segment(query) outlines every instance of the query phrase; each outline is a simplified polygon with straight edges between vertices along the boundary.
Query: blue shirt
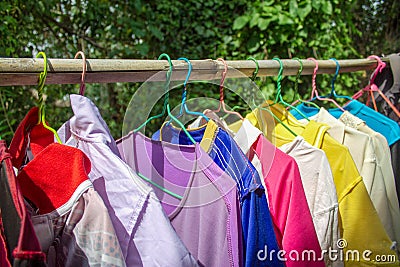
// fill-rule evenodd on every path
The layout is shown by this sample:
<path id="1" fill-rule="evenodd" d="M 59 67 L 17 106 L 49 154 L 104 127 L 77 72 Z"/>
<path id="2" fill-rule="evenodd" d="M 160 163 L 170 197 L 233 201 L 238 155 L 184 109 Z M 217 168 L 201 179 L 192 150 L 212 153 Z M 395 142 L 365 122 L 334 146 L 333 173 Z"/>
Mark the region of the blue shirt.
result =
<path id="1" fill-rule="evenodd" d="M 400 140 L 400 127 L 397 122 L 372 109 L 364 104 L 356 100 L 352 100 L 349 104 L 343 107 L 343 108 L 364 121 L 365 121 L 368 126 L 375 131 L 383 135 L 387 140 L 390 146 Z M 314 107 L 310 107 L 302 103 L 296 107 L 308 117 L 310 117 L 318 113 L 320 111 Z M 343 112 L 338 108 L 333 108 L 328 110 L 330 114 L 337 118 L 341 116 Z M 304 118 L 295 110 L 291 108 L 291 113 L 298 119 Z"/>
<path id="2" fill-rule="evenodd" d="M 236 182 L 238 189 L 241 207 L 241 219 L 244 241 L 244 251 L 245 266 L 285 266 L 279 260 L 277 256 L 279 249 L 274 230 L 264 189 L 257 171 L 230 135 L 225 131 L 217 127 L 211 119 L 206 126 L 193 130 L 188 130 L 195 141 L 202 143 L 207 143 L 206 147 L 202 146 L 218 166 L 231 176 Z M 156 140 L 161 140 L 173 143 L 189 145 L 192 144 L 190 140 L 186 134 L 170 125 L 167 125 L 162 128 L 162 138 L 160 138 L 160 130 L 153 134 L 152 138 Z M 276 252 L 266 259 L 259 260 L 258 255 L 269 255 L 272 250 Z"/>

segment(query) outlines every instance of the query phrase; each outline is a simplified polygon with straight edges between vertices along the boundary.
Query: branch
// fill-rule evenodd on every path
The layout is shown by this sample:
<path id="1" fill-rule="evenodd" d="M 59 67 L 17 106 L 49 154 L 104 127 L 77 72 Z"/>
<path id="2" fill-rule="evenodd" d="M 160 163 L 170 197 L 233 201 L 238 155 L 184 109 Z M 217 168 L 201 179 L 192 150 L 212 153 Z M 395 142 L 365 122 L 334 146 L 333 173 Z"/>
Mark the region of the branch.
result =
<path id="1" fill-rule="evenodd" d="M 76 33 L 74 30 L 64 25 L 46 14 L 40 14 L 39 16 L 43 22 L 47 24 L 46 21 L 46 19 L 57 25 L 58 27 L 62 29 L 67 33 L 71 35 L 76 35 L 92 44 L 94 46 L 103 50 L 107 50 L 105 48 L 96 42 L 91 38 L 83 34 Z"/>

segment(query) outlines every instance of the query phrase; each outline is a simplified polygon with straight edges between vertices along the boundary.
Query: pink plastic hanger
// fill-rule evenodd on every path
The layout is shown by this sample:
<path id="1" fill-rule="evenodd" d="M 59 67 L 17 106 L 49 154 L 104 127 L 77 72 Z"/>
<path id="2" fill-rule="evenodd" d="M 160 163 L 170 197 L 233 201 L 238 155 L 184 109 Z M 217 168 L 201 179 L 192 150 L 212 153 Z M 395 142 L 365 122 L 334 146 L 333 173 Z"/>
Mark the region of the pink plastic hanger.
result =
<path id="1" fill-rule="evenodd" d="M 78 51 L 75 56 L 74 59 L 76 59 L 81 55 L 83 62 L 83 69 L 81 79 L 81 84 L 79 94 L 83 96 L 85 91 L 85 84 L 86 66 L 86 58 L 83 52 L 82 51 Z"/>
<path id="2" fill-rule="evenodd" d="M 219 58 L 216 60 L 222 61 L 224 65 L 224 69 L 220 83 L 220 93 L 219 106 L 217 110 L 213 110 L 213 112 L 217 113 L 221 111 L 221 106 L 222 108 L 222 109 L 225 113 L 230 114 L 237 115 L 242 121 L 243 119 L 243 117 L 238 112 L 232 111 L 227 110 L 224 101 L 224 81 L 227 74 L 228 68 L 228 66 L 224 59 L 220 58 Z"/>
<path id="3" fill-rule="evenodd" d="M 313 101 L 316 99 L 322 101 L 328 101 L 332 103 L 336 106 L 342 111 L 344 112 L 344 110 L 334 99 L 328 98 L 324 98 L 319 96 L 316 84 L 316 77 L 318 69 L 318 63 L 316 59 L 314 58 L 307 58 L 307 60 L 312 60 L 316 65 L 314 69 L 313 75 L 312 78 L 312 91 L 310 99 L 307 101 Z"/>
<path id="4" fill-rule="evenodd" d="M 373 55 L 368 57 L 368 59 L 374 59 L 378 61 L 378 65 L 373 74 L 370 80 L 368 85 L 362 89 L 352 96 L 353 99 L 357 99 L 361 97 L 364 93 L 364 92 L 368 92 L 368 96 L 366 105 L 368 106 L 371 98 L 373 103 L 374 108 L 378 113 L 378 110 L 375 99 L 373 95 L 374 92 L 378 92 L 382 97 L 388 104 L 392 109 L 398 117 L 400 117 L 400 113 L 398 110 L 391 102 L 383 93 L 378 87 L 375 83 L 375 79 L 378 74 L 379 73 L 386 67 L 386 63 L 382 61 L 380 57 Z"/>

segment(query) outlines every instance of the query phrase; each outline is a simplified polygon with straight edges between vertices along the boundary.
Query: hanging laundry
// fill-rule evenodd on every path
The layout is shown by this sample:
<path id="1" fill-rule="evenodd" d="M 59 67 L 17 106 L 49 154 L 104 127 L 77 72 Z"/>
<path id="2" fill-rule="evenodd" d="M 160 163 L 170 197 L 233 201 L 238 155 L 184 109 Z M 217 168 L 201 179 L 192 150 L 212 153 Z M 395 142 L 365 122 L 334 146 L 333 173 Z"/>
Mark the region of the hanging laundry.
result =
<path id="1" fill-rule="evenodd" d="M 19 126 L 10 145 L 10 152 L 14 166 L 19 170 L 17 177 L 23 195 L 28 201 L 27 207 L 42 250 L 46 253 L 48 266 L 125 266 L 122 253 L 106 208 L 87 176 L 90 171 L 90 162 L 86 155 L 78 149 L 53 142 L 54 137 L 53 133 L 44 128 L 42 124 L 38 124 L 38 107 L 31 109 Z"/>
<path id="2" fill-rule="evenodd" d="M 166 216 L 154 191 L 137 176 L 132 169 L 121 160 L 117 146 L 100 114 L 98 109 L 91 100 L 83 96 L 74 94 L 69 96 L 74 116 L 58 130 L 59 135 L 63 142 L 71 146 L 78 148 L 89 156 L 92 163 L 92 170 L 89 174 L 89 178 L 92 182 L 95 189 L 104 201 L 109 213 L 127 266 L 197 266 L 197 264 L 175 232 Z"/>
<path id="3" fill-rule="evenodd" d="M 393 106 L 394 105 L 400 111 L 400 54 L 392 54 L 388 56 L 390 63 L 390 68 L 388 64 L 382 71 L 383 72 L 378 73 L 375 79 L 375 83 L 387 98 Z M 390 146 L 392 165 L 394 173 L 396 180 L 396 186 L 398 198 L 400 203 L 400 142 L 396 142 Z M 395 113 L 393 109 L 385 99 L 379 94 L 375 93 L 374 97 L 378 105 L 382 108 L 380 109 L 383 114 L 388 117 L 400 124 L 400 117 Z"/>
<path id="4" fill-rule="evenodd" d="M 400 181 L 400 179 L 396 180 L 393 171 L 391 161 L 391 152 L 387 141 L 384 136 L 368 127 L 364 121 L 353 115 L 347 111 L 346 111 L 340 116 L 339 120 L 343 122 L 344 124 L 367 134 L 372 138 L 374 149 L 375 149 L 376 159 L 380 168 L 377 169 L 381 171 L 381 175 L 385 184 L 385 190 L 387 193 L 390 209 L 390 213 L 395 214 L 398 210 L 400 205 L 398 200 L 400 194 L 396 193 L 396 188 L 400 188 L 393 185 L 395 181 Z M 398 219 L 393 221 L 395 221 L 394 228 L 395 233 L 398 233 L 400 226 Z"/>
<path id="5" fill-rule="evenodd" d="M 400 155 L 400 126 L 394 121 L 356 100 L 352 100 L 343 108 L 353 115 L 364 121 L 371 129 L 381 134 L 386 138 L 391 150 L 391 159 L 394 176 L 396 180 L 396 187 L 399 203 L 400 201 L 400 163 L 399 159 Z M 307 116 L 309 117 L 318 113 L 318 109 L 301 104 L 297 108 Z M 341 110 L 334 108 L 332 109 L 328 109 L 328 112 L 336 118 L 340 118 L 343 113 Z M 295 110 L 291 110 L 291 113 L 298 119 L 302 118 L 300 114 Z"/>
<path id="6" fill-rule="evenodd" d="M 11 160 L 11 156 L 7 149 L 5 140 L 0 140 L 0 154 L 1 164 L 0 187 L 1 194 L 0 195 L 0 228 L 2 233 L 0 237 L 0 266 L 8 266 L 21 267 L 25 266 L 40 267 L 46 266 L 46 255 L 41 251 L 39 242 L 33 227 L 32 222 L 27 212 L 20 188 L 13 169 Z"/>
<path id="7" fill-rule="evenodd" d="M 341 238 L 346 241 L 344 249 L 344 254 L 351 250 L 356 250 L 360 252 L 368 250 L 372 252 L 370 258 L 373 259 L 377 255 L 391 255 L 397 258 L 394 245 L 388 236 L 382 224 L 369 196 L 364 183 L 347 148 L 336 141 L 327 133 L 329 126 L 311 120 L 306 126 L 296 120 L 294 116 L 287 112 L 285 108 L 278 104 L 269 107 L 274 114 L 294 131 L 303 137 L 305 141 L 316 147 L 321 149 L 325 152 L 331 167 L 337 194 L 339 206 L 339 226 Z M 268 133 L 273 132 L 277 145 L 280 146 L 293 141 L 294 137 L 283 125 L 277 124 L 274 129 L 268 128 L 275 119 L 266 111 L 257 109 L 246 116 L 256 127 L 260 127 L 262 131 Z M 376 262 L 363 260 L 345 259 L 345 266 L 374 266 Z M 395 263 L 378 263 L 384 266 L 395 266 Z M 380 239 L 380 243 L 375 241 Z M 267 127 L 261 127 L 263 125 Z"/>
<path id="8" fill-rule="evenodd" d="M 183 146 L 152 140 L 138 132 L 129 134 L 118 141 L 118 145 L 123 159 L 137 172 L 159 186 L 153 187 L 164 209 L 174 228 L 188 249 L 198 261 L 200 266 L 243 266 L 243 250 L 239 203 L 235 182 L 216 165 L 199 144 Z M 161 190 L 160 186 L 167 190 Z M 173 192 L 173 195 L 165 192 Z"/>
<path id="9" fill-rule="evenodd" d="M 241 217 L 244 241 L 245 261 L 245 266 L 264 266 L 268 264 L 281 267 L 283 263 L 278 258 L 276 253 L 267 258 L 267 262 L 260 260 L 257 254 L 267 246 L 269 250 L 279 251 L 279 249 L 274 232 L 268 205 L 261 180 L 256 169 L 240 149 L 234 140 L 225 131 L 220 128 L 210 119 L 207 124 L 196 130 L 188 130 L 193 139 L 206 151 L 218 166 L 233 178 L 237 185 L 241 208 Z M 151 137 L 155 140 L 160 140 L 177 144 L 182 144 L 187 145 L 191 143 L 187 135 L 171 125 L 173 124 L 166 124 Z"/>
<path id="10" fill-rule="evenodd" d="M 293 159 L 274 146 L 265 138 L 260 130 L 255 127 L 245 118 L 243 121 L 239 120 L 230 131 L 233 135 L 236 142 L 241 149 L 249 158 L 263 179 L 266 193 L 277 238 L 279 244 L 285 252 L 296 251 L 300 254 L 309 250 L 315 251 L 316 255 L 321 255 L 321 248 L 328 250 L 330 244 L 332 249 L 336 243 L 338 236 L 334 238 L 328 237 L 322 238 L 319 244 L 317 234 L 323 236 L 328 232 L 338 234 L 338 226 L 337 205 L 336 189 L 330 195 L 323 191 L 317 191 L 311 187 L 307 188 L 302 185 L 309 185 L 310 181 L 306 184 L 303 179 L 296 170 L 297 166 Z M 331 196 L 332 205 L 333 209 L 327 209 L 325 205 L 320 209 L 316 208 L 310 215 L 310 209 L 307 203 L 308 199 L 320 201 L 325 204 L 330 203 L 316 197 L 317 193 L 321 196 Z M 224 121 L 220 120 L 214 112 L 204 111 L 205 115 L 215 120 L 217 124 L 224 127 L 228 127 Z M 292 259 L 286 255 L 286 266 L 296 266 L 305 262 L 300 259 Z M 306 263 L 311 266 L 316 266 L 323 265 L 317 262 L 313 264 L 311 259 Z M 190 127 L 198 127 L 199 120 L 196 120 Z M 310 179 L 316 179 L 316 177 L 311 176 Z M 334 190 L 333 178 L 331 182 Z M 317 230 L 314 226 L 321 226 Z M 301 215 L 302 221 L 298 220 Z M 312 218 L 315 213 L 316 217 Z M 324 241 L 328 239 L 328 243 Z"/>
<path id="11" fill-rule="evenodd" d="M 400 53 L 396 53 L 388 56 L 390 65 L 389 63 L 382 71 L 377 73 L 374 81 L 375 83 L 390 102 L 398 110 L 400 110 Z M 374 92 L 374 97 L 376 102 L 380 107 L 380 111 L 386 116 L 390 118 L 400 124 L 400 119 L 399 115 L 395 112 L 380 94 Z"/>
<path id="12" fill-rule="evenodd" d="M 385 179 L 382 175 L 381 165 L 378 164 L 374 146 L 371 138 L 368 134 L 363 133 L 345 125 L 340 121 L 328 113 L 326 109 L 322 107 L 316 115 L 309 117 L 309 119 L 326 124 L 331 127 L 326 132 L 337 141 L 347 147 L 361 175 L 374 206 L 378 213 L 382 223 L 392 241 L 396 241 L 400 240 L 400 211 L 397 196 L 394 191 L 386 188 L 395 188 L 395 184 L 394 179 L 389 176 Z M 303 118 L 300 122 L 307 123 Z"/>

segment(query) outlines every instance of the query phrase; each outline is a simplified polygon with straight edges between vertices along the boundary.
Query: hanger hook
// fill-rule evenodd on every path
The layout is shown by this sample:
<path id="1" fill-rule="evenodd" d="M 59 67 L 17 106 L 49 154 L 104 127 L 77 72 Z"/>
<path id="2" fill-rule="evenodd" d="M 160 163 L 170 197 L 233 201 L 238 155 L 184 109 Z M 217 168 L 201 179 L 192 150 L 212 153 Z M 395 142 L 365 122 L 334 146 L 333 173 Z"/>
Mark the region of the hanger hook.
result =
<path id="1" fill-rule="evenodd" d="M 296 76 L 294 92 L 292 101 L 290 102 L 294 102 L 294 100 L 297 93 L 298 95 L 298 83 L 302 73 L 303 69 L 303 65 L 302 60 L 297 57 L 293 58 L 293 60 L 295 60 L 299 62 L 300 66 L 299 70 L 298 71 Z"/>
<path id="2" fill-rule="evenodd" d="M 223 70 L 222 75 L 220 83 L 220 102 L 223 102 L 224 100 L 224 83 L 227 73 L 228 69 L 228 65 L 227 64 L 223 58 L 219 58 L 216 60 L 221 61 L 222 61 L 224 65 L 224 72 Z"/>
<path id="3" fill-rule="evenodd" d="M 311 60 L 315 63 L 315 67 L 313 72 L 312 81 L 312 89 L 311 100 L 314 96 L 314 92 L 317 97 L 318 95 L 318 93 L 316 83 L 316 79 L 318 68 L 318 62 L 315 58 L 309 57 L 311 58 L 307 58 L 307 60 Z"/>
<path id="4" fill-rule="evenodd" d="M 259 64 L 257 60 L 253 57 L 248 57 L 247 60 L 253 60 L 251 61 L 255 62 L 256 66 L 256 68 L 252 75 L 251 79 L 253 82 L 256 78 L 258 74 L 259 70 Z"/>
<path id="5" fill-rule="evenodd" d="M 177 59 L 180 60 L 182 60 L 188 63 L 188 72 L 186 78 L 184 82 L 184 86 L 182 94 L 182 101 L 180 110 L 180 114 L 184 113 L 183 112 L 184 105 L 186 105 L 187 93 L 187 83 L 190 77 L 192 70 L 192 65 L 190 61 L 187 58 L 181 57 Z"/>
<path id="6" fill-rule="evenodd" d="M 162 53 L 158 58 L 158 60 L 160 60 L 165 57 L 167 60 L 169 65 L 169 69 L 166 74 L 166 80 L 165 89 L 166 93 L 165 97 L 164 106 L 168 103 L 169 99 L 169 91 L 170 83 L 173 67 L 172 62 L 168 54 L 164 53 Z"/>
<path id="7" fill-rule="evenodd" d="M 335 58 L 330 58 L 330 60 L 333 60 L 335 62 L 336 66 L 336 70 L 334 75 L 331 81 L 331 92 L 330 96 L 335 96 L 336 94 L 334 85 L 337 78 L 339 74 L 340 69 L 340 65 L 337 59 Z"/>
<path id="8" fill-rule="evenodd" d="M 374 81 L 377 75 L 386 67 L 386 63 L 381 60 L 381 58 L 375 55 L 370 55 L 372 56 L 368 56 L 368 59 L 374 59 L 378 61 L 378 64 L 376 68 L 373 73 L 373 75 L 370 80 L 370 84 L 374 84 Z"/>
<path id="9" fill-rule="evenodd" d="M 86 59 L 85 54 L 81 51 L 79 51 L 75 54 L 74 59 L 77 59 L 79 56 L 79 54 L 82 58 L 83 63 L 82 65 L 82 69 L 81 84 L 79 94 L 83 96 L 85 91 L 85 83 L 86 67 Z"/>
<path id="10" fill-rule="evenodd" d="M 278 73 L 277 84 L 277 93 L 275 103 L 279 102 L 278 101 L 278 98 L 281 97 L 281 84 L 283 69 L 283 62 L 278 58 L 273 58 L 273 60 L 275 60 L 279 62 L 280 66 L 280 68 Z"/>
<path id="11" fill-rule="evenodd" d="M 42 72 L 41 72 L 39 76 L 38 89 L 38 97 L 39 117 L 39 123 L 41 122 L 42 112 L 44 107 L 43 90 L 45 82 L 47 75 L 47 70 L 48 66 L 47 57 L 45 53 L 43 52 L 39 52 L 36 56 L 36 58 L 43 57 L 44 61 L 44 68 Z"/>

